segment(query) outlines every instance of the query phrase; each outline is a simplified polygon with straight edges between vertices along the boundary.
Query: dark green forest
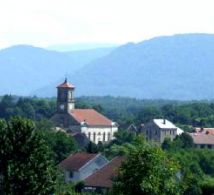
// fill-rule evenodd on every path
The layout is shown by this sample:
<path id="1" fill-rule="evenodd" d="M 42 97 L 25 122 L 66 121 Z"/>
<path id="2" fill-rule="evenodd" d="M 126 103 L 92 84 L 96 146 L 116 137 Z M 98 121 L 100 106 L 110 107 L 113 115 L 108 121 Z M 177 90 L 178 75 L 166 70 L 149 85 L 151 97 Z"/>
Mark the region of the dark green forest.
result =
<path id="1" fill-rule="evenodd" d="M 113 97 L 109 96 L 105 96 L 103 97 L 82 97 L 76 98 L 76 108 L 93 108 L 105 115 L 119 124 L 121 129 L 127 128 L 130 124 L 134 124 L 138 127 L 141 123 L 145 123 L 155 118 L 162 118 L 164 117 L 176 124 L 186 131 L 192 131 L 194 127 L 214 127 L 214 101 L 184 101 L 162 100 L 140 100 L 132 98 Z M 44 99 L 33 97 L 19 97 L 7 95 L 1 97 L 0 106 L 0 118 L 7 119 L 11 118 L 13 116 L 19 116 L 31 119 L 37 121 L 44 119 L 49 119 L 54 113 L 56 109 L 56 101 L 54 98 L 50 99 Z"/>

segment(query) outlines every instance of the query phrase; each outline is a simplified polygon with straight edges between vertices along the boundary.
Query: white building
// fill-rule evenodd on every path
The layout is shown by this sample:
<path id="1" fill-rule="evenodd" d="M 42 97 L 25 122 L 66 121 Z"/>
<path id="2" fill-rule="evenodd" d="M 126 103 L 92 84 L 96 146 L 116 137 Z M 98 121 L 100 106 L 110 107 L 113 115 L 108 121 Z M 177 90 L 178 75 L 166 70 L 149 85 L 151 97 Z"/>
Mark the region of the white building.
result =
<path id="1" fill-rule="evenodd" d="M 182 130 L 176 126 L 171 122 L 165 119 L 153 119 L 152 121 L 144 125 L 142 129 L 142 132 L 145 136 L 147 140 L 148 140 L 162 143 L 166 137 L 170 138 L 172 140 L 177 136 L 175 135 L 179 135 L 184 132 Z"/>
<path id="2" fill-rule="evenodd" d="M 97 144 L 99 142 L 107 142 L 114 139 L 114 133 L 118 131 L 118 126 L 117 124 L 93 109 L 75 109 L 75 102 L 73 94 L 75 87 L 66 81 L 57 87 L 58 91 L 57 100 L 57 110 L 56 114 L 52 117 L 52 121 L 56 124 L 57 127 L 61 127 L 67 129 L 68 132 L 78 132 L 85 133 L 89 140 Z"/>

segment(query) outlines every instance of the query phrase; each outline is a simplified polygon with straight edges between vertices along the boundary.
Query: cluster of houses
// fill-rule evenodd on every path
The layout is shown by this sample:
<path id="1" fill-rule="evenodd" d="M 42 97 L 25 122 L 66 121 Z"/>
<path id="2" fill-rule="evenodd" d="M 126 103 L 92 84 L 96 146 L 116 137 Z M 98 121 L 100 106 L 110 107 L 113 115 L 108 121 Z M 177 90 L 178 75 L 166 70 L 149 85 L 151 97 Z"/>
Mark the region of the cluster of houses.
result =
<path id="1" fill-rule="evenodd" d="M 107 143 L 114 139 L 114 135 L 118 130 L 118 124 L 112 121 L 95 110 L 93 109 L 75 109 L 75 104 L 74 93 L 75 87 L 66 80 L 57 87 L 57 112 L 52 118 L 52 120 L 58 129 L 62 129 L 74 137 L 78 144 L 82 147 L 86 146 L 90 141 L 96 144 L 100 142 Z M 85 185 L 84 189 L 87 191 L 96 191 L 100 189 L 104 190 L 112 187 L 112 181 L 116 174 L 116 171 L 119 167 L 124 159 L 123 157 L 117 157 L 109 161 L 101 154 L 91 154 L 82 152 L 71 155 L 61 162 L 59 166 L 64 171 L 65 177 L 65 182 L 76 181 L 84 181 Z M 182 134 L 183 130 L 179 128 L 171 122 L 165 118 L 163 119 L 154 119 L 140 128 L 140 132 L 144 134 L 147 140 L 162 143 L 166 137 L 172 140 L 178 135 Z M 199 148 L 205 148 L 214 149 L 214 129 L 210 128 L 196 128 L 194 133 L 188 133 L 193 139 L 195 146 Z M 134 131 L 138 131 L 134 125 L 130 125 L 130 130 Z"/>

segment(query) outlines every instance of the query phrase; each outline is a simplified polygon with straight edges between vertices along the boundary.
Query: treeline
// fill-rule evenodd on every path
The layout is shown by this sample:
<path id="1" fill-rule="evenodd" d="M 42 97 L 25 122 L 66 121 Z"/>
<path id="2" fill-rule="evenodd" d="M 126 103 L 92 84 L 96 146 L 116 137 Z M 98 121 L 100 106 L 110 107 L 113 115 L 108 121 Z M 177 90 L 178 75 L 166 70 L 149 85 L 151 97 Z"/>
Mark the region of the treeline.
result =
<path id="1" fill-rule="evenodd" d="M 214 127 L 214 101 L 184 101 L 162 100 L 141 100 L 130 98 L 114 97 L 106 96 L 104 97 L 82 97 L 77 100 L 82 103 L 79 105 L 85 105 L 94 106 L 99 105 L 100 110 L 107 116 L 120 124 L 120 126 L 125 127 L 129 126 L 131 124 L 140 125 L 141 123 L 145 123 L 155 118 L 162 118 L 164 117 L 169 120 L 176 124 L 182 128 L 187 131 L 192 131 L 194 127 Z"/>
<path id="2" fill-rule="evenodd" d="M 194 127 L 214 127 L 214 102 L 210 101 L 184 101 L 162 100 L 140 100 L 132 98 L 113 97 L 109 96 L 102 97 L 84 97 L 76 98 L 76 108 L 93 108 L 102 113 L 119 124 L 122 129 L 127 128 L 130 124 L 134 124 L 139 127 L 141 123 L 145 123 L 155 118 L 161 118 L 165 117 L 182 128 L 187 131 L 192 131 Z M 33 98 L 17 97 L 6 95 L 0 98 L 0 118 L 8 119 L 14 116 L 20 116 L 31 119 L 35 120 L 48 119 L 53 115 L 56 110 L 56 99 L 42 99 L 34 97 Z"/>
<path id="3" fill-rule="evenodd" d="M 35 98 L 29 98 L 19 97 L 8 95 L 6 95 L 1 98 L 0 105 L 0 118 L 8 119 L 14 116 L 20 116 L 26 118 L 28 118 L 34 120 L 40 120 L 46 118 L 50 118 L 54 113 L 56 109 L 56 105 L 55 100 L 51 99 L 42 99 L 34 97 Z"/>

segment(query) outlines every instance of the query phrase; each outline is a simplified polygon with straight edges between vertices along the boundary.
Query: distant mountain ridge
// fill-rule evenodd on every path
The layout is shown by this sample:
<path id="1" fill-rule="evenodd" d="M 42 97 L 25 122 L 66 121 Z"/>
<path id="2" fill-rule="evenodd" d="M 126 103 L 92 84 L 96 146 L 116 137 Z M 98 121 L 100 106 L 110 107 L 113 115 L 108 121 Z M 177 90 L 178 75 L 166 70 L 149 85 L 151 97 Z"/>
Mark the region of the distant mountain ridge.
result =
<path id="1" fill-rule="evenodd" d="M 70 51 L 74 51 L 89 50 L 103 48 L 111 48 L 120 46 L 117 44 L 102 43 L 78 43 L 74 44 L 65 44 L 51 45 L 46 48 L 46 49 L 51 50 L 65 52 Z"/>
<path id="2" fill-rule="evenodd" d="M 192 99 L 214 99 L 214 86 L 213 88 L 214 78 L 213 74 L 214 70 L 214 35 L 210 34 L 183 34 L 181 35 L 159 37 L 135 44 L 131 43 L 124 45 L 114 50 L 109 54 L 90 63 L 68 77 L 70 82 L 72 82 L 76 87 L 77 95 L 103 95 L 124 96 L 142 98 L 156 99 L 156 98 L 185 100 Z M 34 91 L 30 94 L 35 94 L 41 96 L 52 96 L 56 95 L 55 86 L 60 80 L 57 80 L 53 85 L 45 87 L 40 90 Z"/>
<path id="3" fill-rule="evenodd" d="M 115 48 L 102 48 L 90 50 L 86 50 L 71 52 L 61 52 L 51 51 L 44 49 L 28 45 L 17 45 L 15 46 L 0 50 L 0 95 L 4 94 L 27 95 L 32 91 L 55 82 L 59 78 L 65 77 L 65 75 L 74 72 L 82 67 L 86 64 L 96 59 L 104 56 L 111 52 Z"/>

